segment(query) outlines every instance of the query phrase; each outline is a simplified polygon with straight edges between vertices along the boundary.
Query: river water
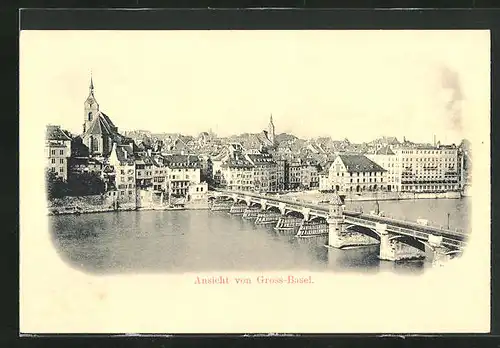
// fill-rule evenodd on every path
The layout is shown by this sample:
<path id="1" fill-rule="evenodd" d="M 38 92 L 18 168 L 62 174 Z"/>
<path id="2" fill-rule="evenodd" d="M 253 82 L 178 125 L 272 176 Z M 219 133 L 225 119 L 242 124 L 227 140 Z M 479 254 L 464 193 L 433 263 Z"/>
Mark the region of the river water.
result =
<path id="1" fill-rule="evenodd" d="M 224 212 L 214 212 L 207 210 L 188 210 L 184 211 L 137 211 L 71 215 L 49 216 L 50 229 L 55 247 L 61 257 L 73 266 L 88 272 L 102 274 L 168 272 L 172 273 L 226 271 L 283 271 L 287 270 L 373 272 L 382 270 L 418 274 L 430 265 L 428 261 L 391 262 L 378 260 L 378 246 L 373 246 L 347 250 L 340 250 L 324 247 L 324 240 L 316 239 L 301 240 L 289 235 L 279 235 L 271 226 L 257 226 L 252 222 Z M 467 229 L 470 205 L 470 199 L 395 201 L 379 202 L 381 210 L 392 216 L 414 220 L 424 218 L 441 225 L 447 225 L 449 212 L 450 227 Z M 363 206 L 364 211 L 374 210 L 375 202 L 347 204 L 348 208 Z"/>

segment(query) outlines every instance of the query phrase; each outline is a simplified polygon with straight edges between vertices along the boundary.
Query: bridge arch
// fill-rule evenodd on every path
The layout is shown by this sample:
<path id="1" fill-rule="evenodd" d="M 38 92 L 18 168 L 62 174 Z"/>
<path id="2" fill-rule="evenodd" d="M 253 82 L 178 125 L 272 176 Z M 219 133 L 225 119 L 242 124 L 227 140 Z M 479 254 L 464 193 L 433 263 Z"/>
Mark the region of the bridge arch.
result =
<path id="1" fill-rule="evenodd" d="M 350 231 L 360 233 L 377 240 L 380 241 L 381 237 L 380 233 L 376 231 L 377 230 L 371 228 L 354 225 L 349 225 L 346 227 L 346 231 Z"/>
<path id="2" fill-rule="evenodd" d="M 304 219 L 304 215 L 300 212 L 292 210 L 290 210 L 286 212 L 285 216 L 290 216 L 302 219 Z"/>
<path id="3" fill-rule="evenodd" d="M 274 206 L 269 206 L 269 205 L 266 207 L 266 211 L 278 213 L 282 214 L 281 213 L 281 212 L 279 208 Z"/>
<path id="4" fill-rule="evenodd" d="M 463 251 L 459 249 L 453 249 L 455 250 L 451 250 L 444 254 L 447 255 L 454 255 L 458 256 L 463 253 Z"/>
<path id="5" fill-rule="evenodd" d="M 309 221 L 312 222 L 325 222 L 326 224 L 326 218 L 321 216 L 312 216 Z"/>
<path id="6" fill-rule="evenodd" d="M 262 205 L 259 203 L 255 202 L 251 202 L 249 206 L 249 207 L 262 208 Z"/>
<path id="7" fill-rule="evenodd" d="M 233 198 L 227 195 L 216 194 L 212 194 L 208 196 L 209 201 L 210 200 L 217 200 L 224 201 L 233 200 Z"/>
<path id="8" fill-rule="evenodd" d="M 432 250 L 434 250 L 434 247 L 433 247 L 428 243 L 424 241 L 419 240 L 413 237 L 402 235 L 399 235 L 391 237 L 390 236 L 389 240 L 397 240 L 397 241 L 417 249 L 424 252 L 426 251 L 425 248 L 426 246 L 430 248 Z"/>

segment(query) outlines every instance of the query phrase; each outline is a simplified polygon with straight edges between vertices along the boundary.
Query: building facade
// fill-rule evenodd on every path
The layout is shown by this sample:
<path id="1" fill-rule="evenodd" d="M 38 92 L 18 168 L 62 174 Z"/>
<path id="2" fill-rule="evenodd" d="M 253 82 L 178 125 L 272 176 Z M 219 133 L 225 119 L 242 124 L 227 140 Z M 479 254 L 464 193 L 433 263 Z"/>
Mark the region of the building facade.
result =
<path id="1" fill-rule="evenodd" d="M 379 165 L 363 155 L 355 154 L 339 154 L 329 168 L 327 189 L 342 192 L 358 192 L 382 191 L 387 189 L 386 170 Z"/>
<path id="2" fill-rule="evenodd" d="M 388 190 L 392 191 L 413 192 L 437 192 L 456 191 L 460 190 L 460 160 L 457 146 L 451 145 L 439 145 L 435 146 L 413 146 L 409 147 L 405 146 L 394 147 L 388 150 L 382 149 L 369 157 L 388 171 Z"/>
<path id="3" fill-rule="evenodd" d="M 54 173 L 64 181 L 67 181 L 68 175 L 68 162 L 71 156 L 71 147 L 72 139 L 68 133 L 60 128 L 59 126 L 50 125 L 46 128 L 45 151 L 47 161 L 46 168 L 50 171 Z"/>
<path id="4" fill-rule="evenodd" d="M 402 157 L 394 152 L 391 147 L 385 146 L 376 150 L 375 154 L 367 154 L 366 156 L 379 165 L 383 168 L 387 170 L 387 191 L 402 191 L 402 168 L 401 163 Z"/>
<path id="5" fill-rule="evenodd" d="M 245 155 L 249 161 L 253 166 L 253 183 L 254 191 L 261 192 L 276 192 L 278 185 L 278 179 L 277 174 L 278 170 L 278 166 L 270 154 L 264 153 L 259 154 L 251 154 Z"/>
<path id="6" fill-rule="evenodd" d="M 108 159 L 108 162 L 115 174 L 115 186 L 117 193 L 117 200 L 124 202 L 131 202 L 136 201 L 136 167 L 135 158 L 132 147 L 127 145 L 121 145 L 113 144 L 112 150 Z"/>

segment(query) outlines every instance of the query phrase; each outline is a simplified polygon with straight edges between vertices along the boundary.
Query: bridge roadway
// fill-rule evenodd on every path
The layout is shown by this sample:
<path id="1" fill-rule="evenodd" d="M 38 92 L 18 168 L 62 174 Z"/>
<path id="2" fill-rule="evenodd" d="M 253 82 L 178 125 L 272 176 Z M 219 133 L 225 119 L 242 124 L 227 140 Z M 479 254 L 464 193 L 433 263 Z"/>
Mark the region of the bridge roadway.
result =
<path id="1" fill-rule="evenodd" d="M 442 236 L 442 244 L 453 249 L 465 247 L 468 234 L 457 230 L 450 230 L 428 225 L 424 225 L 413 222 L 395 219 L 376 215 L 366 214 L 358 212 L 344 210 L 343 213 L 346 217 L 345 221 L 349 224 L 365 227 L 375 230 L 378 223 L 387 225 L 387 231 L 396 234 L 407 236 L 426 241 L 429 239 L 429 235 Z M 279 207 L 279 203 L 286 203 L 286 210 L 302 213 L 302 208 L 309 208 L 309 214 L 313 217 L 318 217 L 327 218 L 329 209 L 327 205 L 323 206 L 306 202 L 296 200 L 286 199 L 272 195 L 263 195 L 250 192 L 229 191 L 217 189 L 213 190 L 231 198 L 235 194 L 239 196 L 238 199 L 244 200 L 246 196 L 252 198 L 251 202 L 260 204 L 261 200 L 266 200 L 266 204 L 270 206 Z"/>

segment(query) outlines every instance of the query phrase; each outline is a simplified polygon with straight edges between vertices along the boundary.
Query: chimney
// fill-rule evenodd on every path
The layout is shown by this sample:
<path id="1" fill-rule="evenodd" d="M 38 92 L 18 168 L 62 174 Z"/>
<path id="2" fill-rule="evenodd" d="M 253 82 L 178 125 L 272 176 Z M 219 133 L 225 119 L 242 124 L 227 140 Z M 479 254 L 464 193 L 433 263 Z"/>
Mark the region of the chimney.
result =
<path id="1" fill-rule="evenodd" d="M 434 135 L 433 138 L 433 144 L 435 148 L 436 145 L 436 135 Z"/>

